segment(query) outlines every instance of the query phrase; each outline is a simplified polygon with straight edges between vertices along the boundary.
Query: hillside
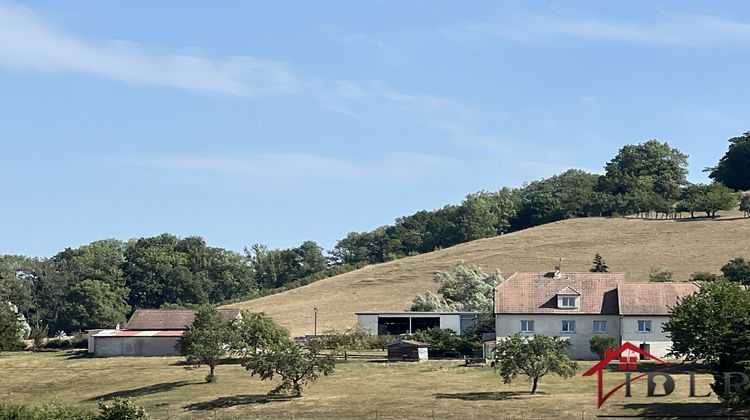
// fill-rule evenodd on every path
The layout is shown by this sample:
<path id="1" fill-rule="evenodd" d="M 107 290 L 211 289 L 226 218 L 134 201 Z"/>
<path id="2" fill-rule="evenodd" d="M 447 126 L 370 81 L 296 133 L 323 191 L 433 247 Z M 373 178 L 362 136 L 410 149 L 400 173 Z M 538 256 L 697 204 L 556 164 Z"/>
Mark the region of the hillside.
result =
<path id="1" fill-rule="evenodd" d="M 450 269 L 461 261 L 479 266 L 486 271 L 500 269 L 506 277 L 517 271 L 535 271 L 552 270 L 559 257 L 563 258 L 563 271 L 586 271 L 595 253 L 601 253 L 612 271 L 625 272 L 629 281 L 647 281 L 651 267 L 660 267 L 675 272 L 675 280 L 685 280 L 695 271 L 717 271 L 730 259 L 737 256 L 750 257 L 750 220 L 741 218 L 740 212 L 725 212 L 715 220 L 645 220 L 629 218 L 590 218 L 566 220 L 504 235 L 470 242 L 442 250 L 371 266 L 278 294 L 227 306 L 269 313 L 296 335 L 313 333 L 313 308 L 318 307 L 318 332 L 333 328 L 348 328 L 356 322 L 355 311 L 378 310 L 407 310 L 414 295 L 438 288 L 432 280 L 433 272 Z"/>

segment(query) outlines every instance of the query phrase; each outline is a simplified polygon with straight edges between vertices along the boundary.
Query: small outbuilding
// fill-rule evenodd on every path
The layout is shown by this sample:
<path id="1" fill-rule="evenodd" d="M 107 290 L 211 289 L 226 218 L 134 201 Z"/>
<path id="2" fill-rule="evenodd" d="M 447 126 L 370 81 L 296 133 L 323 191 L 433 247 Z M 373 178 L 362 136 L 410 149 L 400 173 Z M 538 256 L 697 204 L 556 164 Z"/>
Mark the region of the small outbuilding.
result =
<path id="1" fill-rule="evenodd" d="M 401 341 L 387 345 L 388 361 L 419 361 L 428 359 L 428 352 L 429 344 L 412 340 L 401 340 Z"/>
<path id="2" fill-rule="evenodd" d="M 180 355 L 175 345 L 186 329 L 194 322 L 196 311 L 192 310 L 155 310 L 137 309 L 123 329 L 107 330 L 99 330 L 90 335 L 88 351 L 98 357 L 127 356 L 173 356 Z M 218 311 L 223 318 L 229 320 L 235 319 L 241 316 L 239 309 L 219 309 Z"/>

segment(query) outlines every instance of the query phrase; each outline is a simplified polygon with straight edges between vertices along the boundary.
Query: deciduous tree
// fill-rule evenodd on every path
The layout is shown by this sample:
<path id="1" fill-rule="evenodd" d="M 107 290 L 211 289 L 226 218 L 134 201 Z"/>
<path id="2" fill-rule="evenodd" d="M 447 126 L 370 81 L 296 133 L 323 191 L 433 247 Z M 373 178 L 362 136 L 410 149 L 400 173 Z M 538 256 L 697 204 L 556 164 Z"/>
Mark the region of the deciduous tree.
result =
<path id="1" fill-rule="evenodd" d="M 550 372 L 566 378 L 574 375 L 578 366 L 576 362 L 570 359 L 569 354 L 570 345 L 568 341 L 562 340 L 552 337 L 537 335 L 530 339 L 519 334 L 515 334 L 499 342 L 495 348 L 495 358 L 492 364 L 498 371 L 504 383 L 509 383 L 520 375 L 526 376 L 532 383 L 531 393 L 535 395 L 540 379 Z"/>
<path id="2" fill-rule="evenodd" d="M 226 355 L 231 338 L 230 327 L 230 322 L 224 319 L 215 308 L 208 306 L 202 306 L 196 314 L 193 324 L 189 326 L 177 342 L 177 347 L 181 355 L 186 357 L 187 364 L 198 366 L 204 364 L 209 367 L 209 373 L 206 377 L 206 382 L 211 383 L 216 382 L 215 368 Z"/>
<path id="3" fill-rule="evenodd" d="M 746 132 L 741 136 L 733 138 L 729 140 L 730 144 L 728 150 L 718 163 L 716 167 L 706 169 L 705 171 L 710 171 L 709 177 L 714 180 L 722 183 L 735 190 L 746 190 L 750 189 L 750 155 L 750 132 Z"/>
<path id="4" fill-rule="evenodd" d="M 428 292 L 425 296 L 416 296 L 413 301 L 412 310 L 433 311 L 466 311 L 489 312 L 493 311 L 493 295 L 495 287 L 505 281 L 498 270 L 489 274 L 474 266 L 470 267 L 460 263 L 455 269 L 453 273 L 439 272 L 435 274 L 434 279 L 439 285 L 438 291 L 443 297 L 437 299 Z"/>
<path id="5" fill-rule="evenodd" d="M 731 260 L 720 269 L 727 280 L 745 285 L 750 284 L 750 262 L 741 257 L 738 257 Z"/>
<path id="6" fill-rule="evenodd" d="M 131 308 L 127 303 L 128 289 L 121 287 L 113 288 L 107 283 L 97 280 L 83 280 L 72 288 L 67 297 L 68 307 L 64 317 L 68 328 L 72 330 L 82 330 L 94 328 L 113 328 L 117 325 L 125 323 L 125 316 Z"/>

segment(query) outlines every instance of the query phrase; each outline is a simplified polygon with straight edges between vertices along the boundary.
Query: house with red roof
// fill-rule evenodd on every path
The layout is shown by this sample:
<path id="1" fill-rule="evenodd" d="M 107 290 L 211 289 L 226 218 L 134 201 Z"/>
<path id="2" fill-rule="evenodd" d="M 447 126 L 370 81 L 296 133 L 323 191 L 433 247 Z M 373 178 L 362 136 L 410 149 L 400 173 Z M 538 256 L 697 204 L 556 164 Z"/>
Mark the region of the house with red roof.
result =
<path id="1" fill-rule="evenodd" d="M 537 335 L 556 336 L 569 341 L 571 345 L 571 356 L 576 359 L 586 360 L 599 358 L 589 348 L 589 340 L 596 335 L 613 337 L 618 345 L 628 342 L 648 353 L 663 358 L 671 349 L 671 341 L 662 328 L 669 317 L 669 308 L 677 303 L 680 298 L 696 292 L 699 288 L 693 283 L 627 283 L 623 273 L 580 273 L 555 271 L 547 273 L 521 272 L 514 274 L 495 289 L 496 342 L 517 333 L 529 336 Z"/>

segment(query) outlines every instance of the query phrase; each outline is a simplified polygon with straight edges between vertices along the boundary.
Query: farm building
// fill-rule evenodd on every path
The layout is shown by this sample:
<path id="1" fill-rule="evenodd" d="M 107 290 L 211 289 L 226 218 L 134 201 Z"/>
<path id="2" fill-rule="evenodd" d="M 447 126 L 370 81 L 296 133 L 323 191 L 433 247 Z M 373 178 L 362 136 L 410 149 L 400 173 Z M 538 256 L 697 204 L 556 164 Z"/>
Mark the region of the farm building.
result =
<path id="1" fill-rule="evenodd" d="M 107 330 L 101 330 L 90 335 L 88 352 L 98 357 L 127 356 L 174 356 L 179 354 L 175 346 L 182 333 L 194 322 L 196 311 L 190 310 L 155 310 L 137 309 L 123 329 Z M 240 315 L 240 309 L 218 309 L 219 313 L 227 320 L 238 319 Z"/>
<path id="2" fill-rule="evenodd" d="M 429 344 L 411 340 L 401 340 L 401 341 L 387 345 L 388 359 L 390 361 L 419 361 L 428 359 L 428 352 Z"/>
<path id="3" fill-rule="evenodd" d="M 359 326 L 367 331 L 372 335 L 400 335 L 433 328 L 449 329 L 454 331 L 457 335 L 461 335 L 470 327 L 476 324 L 480 313 L 476 312 L 407 312 L 356 312 Z"/>

